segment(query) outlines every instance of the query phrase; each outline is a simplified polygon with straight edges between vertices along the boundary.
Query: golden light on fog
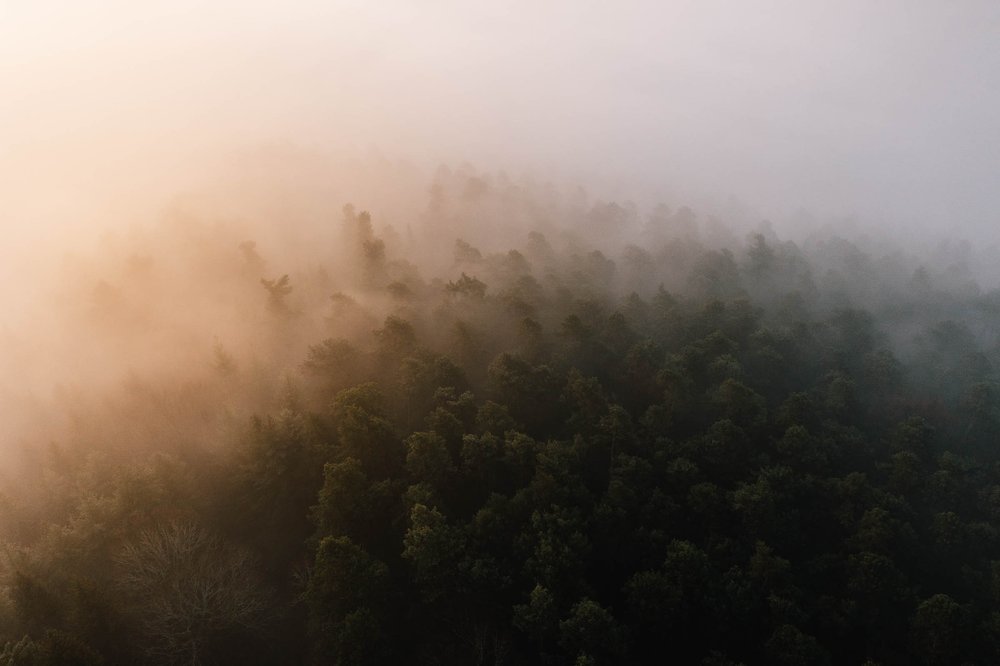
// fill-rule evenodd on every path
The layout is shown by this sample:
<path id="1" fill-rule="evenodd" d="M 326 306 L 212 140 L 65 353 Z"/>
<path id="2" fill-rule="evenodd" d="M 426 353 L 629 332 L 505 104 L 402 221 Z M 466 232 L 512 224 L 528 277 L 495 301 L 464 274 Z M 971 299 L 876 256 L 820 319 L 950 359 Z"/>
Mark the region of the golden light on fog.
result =
<path id="1" fill-rule="evenodd" d="M 254 0 L 0 0 L 0 551 L 0 662 L 13 664 L 570 663 L 995 663 L 1000 515 L 1000 242 L 999 7 L 995 2 L 666 1 Z"/>

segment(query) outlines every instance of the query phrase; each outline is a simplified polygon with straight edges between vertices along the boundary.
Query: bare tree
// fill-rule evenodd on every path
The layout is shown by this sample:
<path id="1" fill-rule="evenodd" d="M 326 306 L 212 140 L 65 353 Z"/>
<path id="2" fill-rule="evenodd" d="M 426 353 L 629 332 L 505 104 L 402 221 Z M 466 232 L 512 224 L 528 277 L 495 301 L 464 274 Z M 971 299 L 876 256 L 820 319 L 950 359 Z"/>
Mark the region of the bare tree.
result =
<path id="1" fill-rule="evenodd" d="M 174 523 L 146 531 L 134 542 L 126 546 L 116 560 L 120 569 L 118 584 L 127 598 L 144 638 L 148 658 L 157 664 L 205 664 L 208 647 L 228 635 L 259 631 L 268 621 L 270 596 L 259 582 L 254 561 L 249 552 L 225 543 L 205 530 L 193 525 Z"/>

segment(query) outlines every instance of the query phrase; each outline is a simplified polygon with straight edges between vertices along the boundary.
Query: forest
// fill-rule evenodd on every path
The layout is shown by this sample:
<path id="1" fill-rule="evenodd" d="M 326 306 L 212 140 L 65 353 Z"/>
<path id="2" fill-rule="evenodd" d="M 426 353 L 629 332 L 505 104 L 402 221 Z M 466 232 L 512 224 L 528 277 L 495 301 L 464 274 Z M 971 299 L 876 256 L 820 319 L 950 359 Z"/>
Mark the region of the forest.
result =
<path id="1" fill-rule="evenodd" d="M 747 231 L 683 206 L 647 210 L 491 173 L 441 168 L 408 216 L 380 215 L 378 200 L 326 201 L 317 215 L 288 208 L 281 245 L 237 221 L 174 209 L 152 224 L 106 238 L 62 263 L 53 330 L 69 343 L 50 363 L 64 373 L 48 398 L 17 397 L 22 429 L 16 458 L 3 467 L 0 501 L 0 665 L 392 664 L 593 666 L 607 664 L 987 664 L 1000 662 L 1000 291 L 982 286 L 969 245 L 942 242 L 924 254 L 833 228 L 790 241 L 760 221 Z M 36 359 L 29 341 L 5 331 L 2 343 L 12 358 Z"/>

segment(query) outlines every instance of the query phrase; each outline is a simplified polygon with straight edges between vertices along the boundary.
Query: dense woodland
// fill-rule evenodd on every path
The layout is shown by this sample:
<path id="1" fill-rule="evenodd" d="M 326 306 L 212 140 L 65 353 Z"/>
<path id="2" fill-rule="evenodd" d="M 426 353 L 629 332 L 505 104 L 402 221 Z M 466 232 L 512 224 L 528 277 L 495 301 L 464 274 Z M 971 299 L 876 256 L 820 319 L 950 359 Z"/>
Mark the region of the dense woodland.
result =
<path id="1" fill-rule="evenodd" d="M 69 310 L 78 334 L 155 356 L 170 345 L 158 332 L 185 307 L 229 313 L 230 328 L 192 326 L 182 345 L 202 363 L 181 375 L 130 368 L 117 386 L 97 392 L 62 385 L 42 418 L 60 422 L 58 436 L 23 443 L 24 454 L 5 477 L 0 526 L 5 545 L 0 632 L 3 664 L 709 664 L 986 664 L 1000 661 L 1000 393 L 1000 293 L 976 285 L 960 244 L 923 258 L 829 234 L 790 243 L 765 224 L 746 235 L 686 208 L 638 210 L 461 172 L 439 173 L 422 213 L 390 225 L 352 205 L 326 215 L 299 264 L 233 225 L 177 215 L 140 238 L 110 240 L 109 259 L 76 270 Z"/>

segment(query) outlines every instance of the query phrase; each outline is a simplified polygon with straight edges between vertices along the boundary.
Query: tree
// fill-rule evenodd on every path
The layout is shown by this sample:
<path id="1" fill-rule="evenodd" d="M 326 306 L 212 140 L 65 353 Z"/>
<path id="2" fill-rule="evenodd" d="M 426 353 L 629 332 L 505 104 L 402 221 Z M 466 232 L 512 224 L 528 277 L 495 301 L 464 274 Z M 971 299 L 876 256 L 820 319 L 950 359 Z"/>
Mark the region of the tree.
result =
<path id="1" fill-rule="evenodd" d="M 482 300 L 485 296 L 487 288 L 486 284 L 474 276 L 469 276 L 462 272 L 461 277 L 456 281 L 449 281 L 445 287 L 446 291 L 450 294 L 471 299 L 477 299 Z"/>
<path id="2" fill-rule="evenodd" d="M 920 603 L 911 620 L 913 656 L 925 664 L 950 664 L 961 663 L 963 650 L 964 627 L 966 620 L 966 610 L 947 594 L 937 594 Z"/>
<path id="3" fill-rule="evenodd" d="M 412 507 L 410 515 L 410 526 L 403 539 L 403 557 L 410 562 L 414 572 L 414 578 L 420 589 L 424 599 L 431 602 L 439 600 L 453 593 L 461 583 L 458 577 L 457 565 L 463 549 L 463 539 L 459 531 L 448 524 L 443 514 L 435 508 L 431 508 L 419 503 Z"/>
<path id="4" fill-rule="evenodd" d="M 136 540 L 127 544 L 117 558 L 118 573 L 117 584 L 138 619 L 147 659 L 151 662 L 167 664 L 193 664 L 212 663 L 221 656 L 242 653 L 247 643 L 256 644 L 256 637 L 272 618 L 272 601 L 249 552 L 230 545 L 201 528 L 189 524 L 173 523 L 142 532 Z"/>
<path id="5" fill-rule="evenodd" d="M 244 508 L 252 508 L 255 518 L 249 539 L 258 540 L 268 563 L 286 561 L 302 553 L 303 541 L 312 531 L 307 517 L 308 508 L 315 500 L 315 494 L 322 482 L 322 447 L 310 423 L 302 413 L 286 408 L 276 416 L 253 417 L 248 444 L 244 450 L 239 470 L 240 501 Z"/>
<path id="6" fill-rule="evenodd" d="M 536 584 L 529 596 L 528 603 L 516 605 L 513 611 L 513 624 L 531 637 L 542 651 L 546 648 L 556 633 L 558 622 L 558 610 L 555 598 L 549 590 L 540 584 Z"/>
<path id="7" fill-rule="evenodd" d="M 101 666 L 105 663 L 99 654 L 72 634 L 55 630 L 47 630 L 44 635 L 36 639 L 26 636 L 17 642 L 8 642 L 0 653 L 0 662 L 6 666 Z"/>
<path id="8" fill-rule="evenodd" d="M 816 638 L 803 632 L 798 628 L 792 625 L 785 624 L 776 629 L 766 643 L 766 650 L 770 663 L 792 666 L 796 666 L 800 664 L 825 664 L 830 662 L 830 655 L 818 642 Z"/>
<path id="9" fill-rule="evenodd" d="M 328 338 L 320 343 L 309 347 L 307 357 L 302 366 L 305 372 L 320 379 L 325 383 L 327 391 L 334 393 L 360 383 L 364 377 L 364 359 L 360 352 L 353 344 L 346 340 Z"/>
<path id="10" fill-rule="evenodd" d="M 268 294 L 267 306 L 270 311 L 275 314 L 285 316 L 291 314 L 286 298 L 293 291 L 289 277 L 286 273 L 279 278 L 271 280 L 263 278 L 260 280 L 262 285 Z"/>
<path id="11" fill-rule="evenodd" d="M 389 527 L 395 518 L 399 503 L 398 485 L 388 481 L 371 482 L 359 459 L 349 457 L 339 462 L 327 462 L 324 468 L 324 482 L 318 496 L 318 502 L 311 510 L 318 538 L 347 536 L 354 542 L 378 554 L 388 553 L 396 549 L 398 533 Z"/>
<path id="12" fill-rule="evenodd" d="M 403 451 L 392 424 L 386 417 L 383 408 L 383 396 L 374 383 L 366 383 L 340 392 L 334 400 L 333 412 L 340 448 L 344 454 L 359 459 L 367 472 L 374 478 L 386 478 L 399 470 L 403 461 Z"/>
<path id="13" fill-rule="evenodd" d="M 407 450 L 406 463 L 407 471 L 416 482 L 425 483 L 438 490 L 443 489 L 456 470 L 445 441 L 436 432 L 414 432 L 406 441 Z"/>
<path id="14" fill-rule="evenodd" d="M 385 564 L 374 559 L 348 538 L 331 536 L 323 538 L 317 550 L 315 564 L 309 580 L 306 595 L 309 611 L 314 663 L 342 666 L 365 666 L 390 662 L 392 643 L 386 639 L 390 627 L 389 622 L 390 582 L 389 571 Z"/>
<path id="15" fill-rule="evenodd" d="M 590 657 L 596 663 L 614 663 L 623 656 L 624 648 L 622 631 L 609 611 L 596 602 L 588 598 L 583 598 L 573 606 L 568 617 L 559 623 L 560 643 L 569 655 L 575 655 L 577 659 Z"/>
<path id="16" fill-rule="evenodd" d="M 489 365 L 489 376 L 501 403 L 507 406 L 512 416 L 526 426 L 529 433 L 552 431 L 560 421 L 561 414 L 554 407 L 550 398 L 559 390 L 557 375 L 547 366 L 534 366 L 519 357 L 503 352 Z"/>
<path id="17" fill-rule="evenodd" d="M 417 345 L 415 332 L 411 323 L 397 316 L 391 315 L 385 319 L 383 327 L 374 333 L 377 351 L 383 358 L 397 362 L 414 351 Z"/>

